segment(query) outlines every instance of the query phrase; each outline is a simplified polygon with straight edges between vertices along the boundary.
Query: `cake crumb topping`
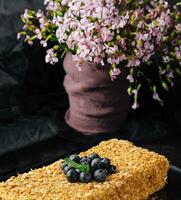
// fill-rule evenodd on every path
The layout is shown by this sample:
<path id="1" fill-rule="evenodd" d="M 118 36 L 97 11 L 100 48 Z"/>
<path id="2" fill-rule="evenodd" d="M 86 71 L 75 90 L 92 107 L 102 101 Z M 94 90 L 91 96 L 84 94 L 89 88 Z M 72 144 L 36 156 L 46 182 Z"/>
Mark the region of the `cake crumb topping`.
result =
<path id="1" fill-rule="evenodd" d="M 121 200 L 145 200 L 152 194 L 161 189 L 166 185 L 167 173 L 169 166 L 168 160 L 163 156 L 158 154 L 136 146 L 129 142 L 124 140 L 112 139 L 113 140 L 104 141 L 88 150 L 80 153 L 80 156 L 86 156 L 92 153 L 96 153 L 102 157 L 109 158 L 113 164 L 117 167 L 117 172 L 108 176 L 105 182 L 100 183 L 93 181 L 86 184 L 78 182 L 79 183 L 72 183 L 68 182 L 60 167 L 63 160 L 58 161 L 48 166 L 33 170 L 27 173 L 20 174 L 16 177 L 12 177 L 5 182 L 0 183 L 0 200 Z"/>

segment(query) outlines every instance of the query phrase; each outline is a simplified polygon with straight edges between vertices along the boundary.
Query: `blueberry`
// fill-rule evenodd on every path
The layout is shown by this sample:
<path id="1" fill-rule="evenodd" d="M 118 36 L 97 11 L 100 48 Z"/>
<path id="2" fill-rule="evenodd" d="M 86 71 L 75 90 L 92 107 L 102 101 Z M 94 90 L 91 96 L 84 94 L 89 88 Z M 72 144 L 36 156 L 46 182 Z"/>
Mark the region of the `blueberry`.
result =
<path id="1" fill-rule="evenodd" d="M 91 181 L 92 177 L 90 173 L 87 173 L 81 172 L 79 177 L 81 182 L 83 183 L 87 183 Z"/>
<path id="2" fill-rule="evenodd" d="M 94 179 L 98 182 L 104 182 L 105 181 L 108 174 L 108 171 L 105 169 L 99 169 L 95 171 L 94 174 Z"/>
<path id="3" fill-rule="evenodd" d="M 71 169 L 73 168 L 69 166 L 66 166 L 63 170 L 65 175 L 70 169 Z"/>
<path id="4" fill-rule="evenodd" d="M 108 171 L 111 175 L 112 174 L 116 172 L 116 166 L 112 165 L 110 165 L 108 169 Z"/>
<path id="5" fill-rule="evenodd" d="M 89 169 L 89 172 L 92 176 L 93 178 L 95 170 L 94 169 L 93 170 L 91 166 Z"/>
<path id="6" fill-rule="evenodd" d="M 72 168 L 73 169 L 68 170 L 66 174 L 67 180 L 70 182 L 77 182 L 79 179 L 79 174 L 76 170 Z"/>
<path id="7" fill-rule="evenodd" d="M 102 166 L 101 160 L 98 158 L 96 158 L 92 160 L 91 165 L 92 169 L 97 170 L 95 169 L 100 169 Z"/>
<path id="8" fill-rule="evenodd" d="M 92 160 L 96 158 L 100 158 L 100 156 L 98 154 L 94 153 L 91 154 L 87 157 L 90 158 Z"/>
<path id="9" fill-rule="evenodd" d="M 92 160 L 90 158 L 86 158 L 86 160 L 81 163 L 84 163 L 88 165 L 91 165 Z"/>
<path id="10" fill-rule="evenodd" d="M 104 158 L 101 160 L 102 166 L 103 167 L 107 169 L 110 165 L 111 161 L 110 163 L 110 159 L 106 158 Z"/>
<path id="11" fill-rule="evenodd" d="M 91 165 L 92 159 L 88 157 L 86 162 L 90 165 Z"/>
<path id="12" fill-rule="evenodd" d="M 69 159 L 77 163 L 80 163 L 80 157 L 78 155 L 74 154 L 72 155 L 71 156 L 70 154 Z"/>
<path id="13" fill-rule="evenodd" d="M 63 170 L 67 165 L 68 167 L 67 163 L 63 162 L 61 165 L 61 169 Z"/>
<path id="14" fill-rule="evenodd" d="M 80 159 L 81 164 L 82 163 L 87 161 L 87 157 L 83 157 L 81 158 Z"/>

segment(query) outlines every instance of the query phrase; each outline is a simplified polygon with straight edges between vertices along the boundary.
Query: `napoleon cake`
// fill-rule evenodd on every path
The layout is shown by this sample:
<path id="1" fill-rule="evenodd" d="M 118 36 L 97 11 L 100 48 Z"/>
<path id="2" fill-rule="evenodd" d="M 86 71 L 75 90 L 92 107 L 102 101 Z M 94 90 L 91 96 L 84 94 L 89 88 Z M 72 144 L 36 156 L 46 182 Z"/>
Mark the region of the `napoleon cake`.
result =
<path id="1" fill-rule="evenodd" d="M 60 160 L 48 166 L 38 169 L 33 170 L 27 173 L 19 175 L 16 177 L 12 177 L 5 182 L 0 183 L 0 200 L 146 200 L 151 195 L 163 188 L 166 184 L 167 174 L 169 166 L 168 160 L 163 156 L 145 149 L 134 146 L 133 144 L 124 140 L 113 139 L 101 142 L 100 144 L 84 152 L 81 152 L 79 156 L 83 157 L 90 155 L 91 153 L 95 153 L 102 157 L 110 158 L 112 164 L 116 167 L 116 172 L 108 175 L 104 182 L 97 182 L 93 180 L 87 183 L 76 182 L 74 183 L 69 182 L 64 174 L 63 170 L 61 169 L 61 165 L 65 160 Z"/>

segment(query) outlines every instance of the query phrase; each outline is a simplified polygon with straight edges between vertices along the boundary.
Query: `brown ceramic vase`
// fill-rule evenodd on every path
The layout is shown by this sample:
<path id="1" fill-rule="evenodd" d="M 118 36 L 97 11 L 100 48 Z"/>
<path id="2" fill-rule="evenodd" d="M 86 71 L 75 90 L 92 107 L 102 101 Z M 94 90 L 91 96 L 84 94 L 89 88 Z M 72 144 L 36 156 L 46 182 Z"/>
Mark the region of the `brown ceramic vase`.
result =
<path id="1" fill-rule="evenodd" d="M 115 132 L 121 129 L 126 120 L 129 107 L 130 96 L 127 93 L 128 82 L 126 79 L 127 72 L 123 72 L 115 81 L 112 81 L 108 72 L 108 67 L 104 67 L 91 63 L 86 62 L 82 64 L 81 71 L 78 71 L 76 67 L 76 63 L 73 61 L 71 53 L 67 53 L 64 59 L 64 69 L 66 73 L 64 80 L 64 86 L 69 98 L 69 108 L 65 115 L 65 120 L 68 125 L 83 134 L 88 135 L 102 133 L 108 133 Z"/>

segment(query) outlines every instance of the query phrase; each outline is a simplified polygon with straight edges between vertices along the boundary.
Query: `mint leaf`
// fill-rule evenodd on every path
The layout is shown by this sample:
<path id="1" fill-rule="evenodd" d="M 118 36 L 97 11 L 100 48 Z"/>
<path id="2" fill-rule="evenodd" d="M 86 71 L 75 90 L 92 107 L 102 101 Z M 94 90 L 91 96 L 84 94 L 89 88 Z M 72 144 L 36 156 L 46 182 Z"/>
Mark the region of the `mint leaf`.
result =
<path id="1" fill-rule="evenodd" d="M 85 174 L 89 173 L 89 165 L 88 165 L 84 163 L 80 165 L 79 165 L 78 169 L 82 172 L 87 173 Z"/>
<path id="2" fill-rule="evenodd" d="M 90 169 L 89 170 L 89 165 L 85 164 L 86 163 L 80 164 L 76 163 L 76 162 L 69 159 L 70 158 L 66 158 L 64 159 L 66 163 L 67 164 L 71 167 L 77 169 L 79 169 L 81 172 L 88 173 Z"/>

